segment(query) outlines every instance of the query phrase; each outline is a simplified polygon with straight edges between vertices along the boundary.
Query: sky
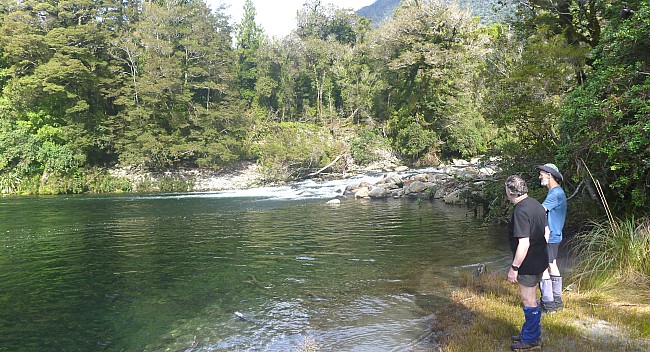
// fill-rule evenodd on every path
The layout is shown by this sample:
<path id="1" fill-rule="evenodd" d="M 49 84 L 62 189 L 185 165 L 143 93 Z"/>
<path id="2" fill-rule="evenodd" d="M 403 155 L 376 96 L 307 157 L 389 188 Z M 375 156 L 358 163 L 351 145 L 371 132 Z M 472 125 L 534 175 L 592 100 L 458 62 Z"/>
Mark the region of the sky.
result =
<path id="1" fill-rule="evenodd" d="M 264 30 L 266 34 L 270 36 L 281 37 L 286 36 L 292 30 L 296 28 L 296 11 L 301 8 L 306 0 L 253 0 L 256 11 L 256 21 Z M 231 18 L 231 24 L 240 23 L 243 15 L 243 7 L 245 0 L 206 0 L 207 4 L 215 9 L 220 3 L 229 6 L 226 11 Z M 350 8 L 356 10 L 373 3 L 377 0 L 323 0 L 321 4 L 325 5 L 330 3 L 340 8 Z"/>

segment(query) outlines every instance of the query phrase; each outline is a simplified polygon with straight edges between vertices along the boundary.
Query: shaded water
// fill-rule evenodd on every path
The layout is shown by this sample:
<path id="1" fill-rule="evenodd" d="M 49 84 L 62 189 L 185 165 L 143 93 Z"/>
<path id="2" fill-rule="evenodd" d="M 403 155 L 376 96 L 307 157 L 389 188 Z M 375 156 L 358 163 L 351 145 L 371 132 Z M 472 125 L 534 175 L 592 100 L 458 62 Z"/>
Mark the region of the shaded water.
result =
<path id="1" fill-rule="evenodd" d="M 438 202 L 403 200 L 369 201 L 346 199 L 337 207 L 328 206 L 323 198 L 292 199 L 257 197 L 220 192 L 199 194 L 96 196 L 0 199 L 0 351 L 289 351 L 308 340 L 316 343 L 324 351 L 423 351 L 432 346 L 417 340 L 428 332 L 431 316 L 446 300 L 450 283 L 460 271 L 471 270 L 471 265 L 484 261 L 505 267 L 509 256 L 503 228 L 482 224 L 465 207 L 451 207 Z"/>

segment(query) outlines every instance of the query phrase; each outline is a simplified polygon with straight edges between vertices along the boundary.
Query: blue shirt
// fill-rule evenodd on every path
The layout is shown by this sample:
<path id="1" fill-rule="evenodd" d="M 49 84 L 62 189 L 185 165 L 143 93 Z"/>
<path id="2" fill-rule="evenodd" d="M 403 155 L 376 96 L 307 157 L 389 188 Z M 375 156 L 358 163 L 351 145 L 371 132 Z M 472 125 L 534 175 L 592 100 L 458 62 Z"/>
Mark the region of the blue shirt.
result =
<path id="1" fill-rule="evenodd" d="M 566 195 L 560 186 L 557 186 L 548 191 L 546 198 L 542 204 L 548 210 L 548 221 L 550 232 L 549 243 L 560 243 L 562 240 L 562 230 L 564 226 L 566 217 L 567 205 Z"/>

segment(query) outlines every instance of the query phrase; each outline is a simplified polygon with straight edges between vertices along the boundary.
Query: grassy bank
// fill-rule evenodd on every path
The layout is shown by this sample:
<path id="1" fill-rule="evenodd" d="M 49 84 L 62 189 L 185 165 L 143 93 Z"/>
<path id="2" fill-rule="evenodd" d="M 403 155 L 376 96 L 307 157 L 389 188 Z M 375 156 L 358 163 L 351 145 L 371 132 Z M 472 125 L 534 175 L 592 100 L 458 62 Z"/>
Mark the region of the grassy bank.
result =
<path id="1" fill-rule="evenodd" d="M 592 224 L 589 231 L 577 235 L 573 242 L 577 266 L 570 272 L 565 272 L 564 310 L 555 314 L 544 315 L 542 321 L 544 351 L 650 351 L 650 220 L 646 218 L 613 219 L 610 215 L 606 221 Z M 523 319 L 523 315 L 518 287 L 506 281 L 505 269 L 495 268 L 493 272 L 476 277 L 470 274 L 461 277 L 447 307 L 436 315 L 436 335 L 442 351 L 509 351 L 511 336 L 519 333 Z"/>
<path id="2" fill-rule="evenodd" d="M 569 290 L 564 292 L 565 309 L 555 314 L 544 315 L 542 319 L 544 351 L 650 351 L 650 310 L 648 287 L 613 286 L 587 290 L 571 289 L 575 285 L 569 285 Z M 520 298 L 517 286 L 507 282 L 505 273 L 500 272 L 483 275 L 477 278 L 470 275 L 461 279 L 460 286 L 452 295 L 450 304 L 436 314 L 436 336 L 440 345 L 440 351 L 508 351 L 511 343 L 511 336 L 519 333 L 523 318 Z"/>

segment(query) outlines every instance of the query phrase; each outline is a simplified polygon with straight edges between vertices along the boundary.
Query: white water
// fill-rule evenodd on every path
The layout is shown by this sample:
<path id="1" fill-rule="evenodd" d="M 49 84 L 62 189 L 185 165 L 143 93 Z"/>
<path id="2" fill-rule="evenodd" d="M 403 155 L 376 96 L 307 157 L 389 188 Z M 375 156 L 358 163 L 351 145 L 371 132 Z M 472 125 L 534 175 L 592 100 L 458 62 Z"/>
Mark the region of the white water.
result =
<path id="1" fill-rule="evenodd" d="M 353 177 L 342 179 L 317 182 L 313 180 L 307 180 L 282 186 L 262 187 L 239 190 L 232 190 L 175 194 L 169 194 L 157 196 L 157 198 L 193 198 L 197 197 L 204 198 L 262 198 L 278 200 L 324 199 L 330 199 L 342 196 L 347 186 L 353 185 L 357 185 L 363 182 L 374 184 L 383 179 L 388 173 L 370 173 L 366 174 L 361 174 Z M 409 176 L 420 173 L 441 173 L 441 171 L 435 168 L 410 170 L 396 174 L 403 178 Z"/>

